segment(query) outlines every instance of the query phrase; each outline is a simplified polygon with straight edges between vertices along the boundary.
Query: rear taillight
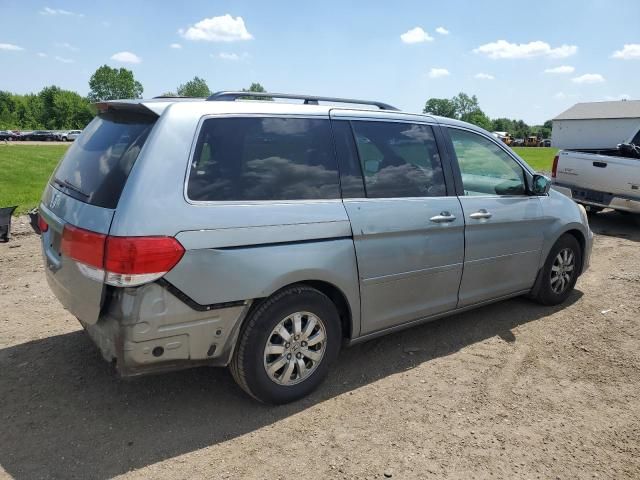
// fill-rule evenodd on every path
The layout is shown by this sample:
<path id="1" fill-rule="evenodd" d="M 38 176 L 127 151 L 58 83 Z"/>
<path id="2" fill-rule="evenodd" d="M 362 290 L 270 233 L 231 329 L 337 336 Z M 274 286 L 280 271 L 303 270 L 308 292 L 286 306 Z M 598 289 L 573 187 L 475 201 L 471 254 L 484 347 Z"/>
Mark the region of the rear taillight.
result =
<path id="1" fill-rule="evenodd" d="M 117 237 L 111 236 L 107 238 L 105 259 L 104 263 L 107 274 L 106 283 L 118 286 L 126 286 L 142 284 L 160 278 L 174 267 L 184 255 L 184 248 L 174 237 Z"/>
<path id="2" fill-rule="evenodd" d="M 559 157 L 557 154 L 554 158 L 552 166 L 552 178 L 556 178 L 557 168 Z"/>
<path id="3" fill-rule="evenodd" d="M 79 262 L 97 269 L 103 269 L 104 250 L 106 235 L 97 233 L 69 225 L 65 225 L 62 236 L 61 247 L 61 252 L 65 255 Z"/>
<path id="4" fill-rule="evenodd" d="M 43 233 L 47 231 L 49 227 L 48 225 L 41 215 L 38 214 L 38 228 L 41 233 Z"/>
<path id="5" fill-rule="evenodd" d="M 62 253 L 77 261 L 80 269 L 87 277 L 112 285 L 122 287 L 135 286 L 153 281 L 163 276 L 177 264 L 184 254 L 184 248 L 174 237 L 126 237 L 108 236 L 75 227 L 70 225 L 65 225 L 63 232 L 61 248 Z"/>

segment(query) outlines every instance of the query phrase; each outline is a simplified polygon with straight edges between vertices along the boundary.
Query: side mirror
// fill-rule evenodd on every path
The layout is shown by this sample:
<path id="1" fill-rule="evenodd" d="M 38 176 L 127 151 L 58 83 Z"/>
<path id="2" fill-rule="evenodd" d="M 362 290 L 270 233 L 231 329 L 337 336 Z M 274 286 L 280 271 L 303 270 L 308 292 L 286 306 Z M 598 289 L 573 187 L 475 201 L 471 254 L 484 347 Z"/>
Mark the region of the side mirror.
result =
<path id="1" fill-rule="evenodd" d="M 551 182 L 549 178 L 543 175 L 534 174 L 532 182 L 532 193 L 535 195 L 542 196 L 548 194 L 551 187 Z"/>

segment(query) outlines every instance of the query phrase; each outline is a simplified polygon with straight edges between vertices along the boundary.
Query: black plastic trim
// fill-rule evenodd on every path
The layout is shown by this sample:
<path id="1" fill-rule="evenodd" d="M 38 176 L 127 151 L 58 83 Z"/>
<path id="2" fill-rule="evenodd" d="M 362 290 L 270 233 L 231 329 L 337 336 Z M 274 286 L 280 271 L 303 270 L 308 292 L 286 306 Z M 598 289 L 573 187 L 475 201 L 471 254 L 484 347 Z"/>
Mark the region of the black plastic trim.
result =
<path id="1" fill-rule="evenodd" d="M 162 277 L 156 283 L 167 290 L 176 297 L 191 308 L 197 311 L 207 311 L 220 309 L 241 306 L 246 304 L 245 300 L 232 301 L 206 305 L 199 304 L 194 300 L 172 284 Z"/>
<path id="2" fill-rule="evenodd" d="M 318 238 L 302 240 L 287 241 L 266 243 L 254 244 L 241 245 L 224 247 L 220 247 L 212 248 L 212 250 L 222 250 L 226 251 L 231 250 L 237 250 L 253 248 L 259 248 L 277 246 L 296 245 L 303 244 L 324 242 L 340 240 L 344 240 L 346 239 L 350 240 L 353 238 L 350 236 L 337 236 L 339 237 Z"/>

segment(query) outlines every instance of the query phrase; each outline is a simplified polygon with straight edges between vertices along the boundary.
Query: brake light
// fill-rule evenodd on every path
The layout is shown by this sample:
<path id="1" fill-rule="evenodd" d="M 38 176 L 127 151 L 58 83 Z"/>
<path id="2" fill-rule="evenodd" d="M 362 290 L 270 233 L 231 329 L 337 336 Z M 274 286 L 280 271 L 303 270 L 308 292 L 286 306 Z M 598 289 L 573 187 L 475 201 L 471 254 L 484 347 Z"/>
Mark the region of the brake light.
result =
<path id="1" fill-rule="evenodd" d="M 556 155 L 554 158 L 552 168 L 552 178 L 556 178 L 557 168 L 558 163 L 559 159 L 559 155 Z"/>
<path id="2" fill-rule="evenodd" d="M 106 283 L 117 286 L 125 286 L 136 285 L 149 282 L 161 277 L 169 271 L 177 264 L 184 254 L 184 248 L 174 237 L 117 237 L 111 236 L 107 238 L 105 260 L 105 269 L 107 273 Z"/>
<path id="3" fill-rule="evenodd" d="M 83 264 L 99 269 L 103 269 L 104 250 L 106 235 L 97 233 L 66 224 L 63 230 L 61 245 L 61 252 L 65 255 Z"/>
<path id="4" fill-rule="evenodd" d="M 153 281 L 163 276 L 177 264 L 184 254 L 184 248 L 174 237 L 125 237 L 109 236 L 93 232 L 69 225 L 65 225 L 63 232 L 61 247 L 62 253 L 77 261 L 79 268 L 86 277 L 112 285 L 122 287 L 135 286 Z"/>
<path id="5" fill-rule="evenodd" d="M 38 223 L 37 221 L 39 231 L 42 233 L 47 232 L 49 227 L 48 225 L 41 215 L 38 214 Z"/>

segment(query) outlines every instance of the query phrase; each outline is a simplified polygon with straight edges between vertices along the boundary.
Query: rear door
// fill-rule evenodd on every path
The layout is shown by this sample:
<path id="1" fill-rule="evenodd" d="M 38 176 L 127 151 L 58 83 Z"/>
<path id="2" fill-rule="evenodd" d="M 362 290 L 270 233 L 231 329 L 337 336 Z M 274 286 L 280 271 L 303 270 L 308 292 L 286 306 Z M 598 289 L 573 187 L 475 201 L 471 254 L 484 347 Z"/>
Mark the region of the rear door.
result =
<path id="1" fill-rule="evenodd" d="M 432 125 L 415 121 L 393 121 L 393 117 L 382 119 L 345 119 L 332 113 L 334 133 L 341 159 L 341 178 L 344 204 L 351 223 L 358 264 L 361 295 L 362 323 L 361 334 L 366 334 L 456 308 L 464 252 L 463 219 L 460 204 L 456 196 L 447 196 L 445 174 L 436 139 L 437 134 Z M 348 166 L 344 156 L 356 159 L 357 166 Z"/>
<path id="2" fill-rule="evenodd" d="M 537 274 L 543 240 L 544 222 L 540 197 L 528 195 L 525 169 L 498 142 L 477 132 L 461 128 L 447 127 L 456 163 L 454 167 L 459 170 L 460 187 L 459 196 L 465 219 L 465 252 L 464 269 L 459 295 L 459 308 L 531 288 Z"/>
<path id="3" fill-rule="evenodd" d="M 66 309 L 82 321 L 91 324 L 97 321 L 102 304 L 104 289 L 104 270 L 70 258 L 70 251 L 77 258 L 100 258 L 100 240 L 108 235 L 115 209 L 128 176 L 158 116 L 128 111 L 102 113 L 95 118 L 68 150 L 50 179 L 39 206 L 40 214 L 49 227 L 41 236 L 46 277 L 51 289 Z"/>

